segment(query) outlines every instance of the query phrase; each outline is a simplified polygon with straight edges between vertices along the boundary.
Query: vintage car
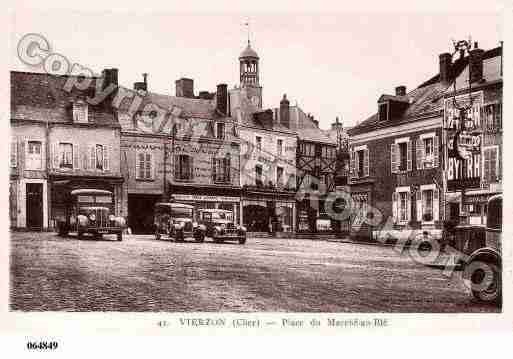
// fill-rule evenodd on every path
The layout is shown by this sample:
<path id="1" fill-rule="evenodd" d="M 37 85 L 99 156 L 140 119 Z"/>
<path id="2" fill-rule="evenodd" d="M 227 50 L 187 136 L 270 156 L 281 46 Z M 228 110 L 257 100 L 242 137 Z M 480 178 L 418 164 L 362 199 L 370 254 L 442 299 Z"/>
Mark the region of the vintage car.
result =
<path id="1" fill-rule="evenodd" d="M 471 229 L 459 225 L 455 229 L 456 237 L 459 238 L 465 237 L 470 238 L 465 241 L 466 247 L 471 249 L 471 253 L 464 263 L 464 267 L 463 278 L 475 298 L 480 301 L 494 303 L 500 305 L 502 300 L 502 263 L 501 248 L 502 226 L 502 195 L 499 194 L 491 197 L 488 201 L 487 208 L 486 227 L 480 232 L 484 235 L 479 236 L 480 231 L 475 228 Z M 464 253 L 469 250 L 463 250 Z"/>
<path id="2" fill-rule="evenodd" d="M 83 238 L 84 234 L 92 234 L 95 238 L 99 238 L 104 234 L 116 234 L 119 241 L 122 241 L 122 233 L 127 224 L 124 218 L 114 215 L 114 208 L 113 193 L 107 190 L 91 189 L 74 189 L 69 194 L 69 201 L 64 212 L 64 216 L 57 219 L 58 235 L 64 236 L 71 232 L 76 232 L 79 239 Z"/>
<path id="3" fill-rule="evenodd" d="M 198 214 L 199 218 L 199 223 L 206 227 L 206 236 L 212 238 L 217 244 L 226 240 L 231 241 L 237 241 L 241 244 L 246 243 L 246 229 L 245 227 L 234 224 L 233 215 L 233 211 L 218 209 L 200 209 Z"/>
<path id="4" fill-rule="evenodd" d="M 206 229 L 204 225 L 201 225 L 194 221 L 194 207 L 190 205 L 178 203 L 156 203 L 155 206 L 154 218 L 155 232 L 155 239 L 161 239 L 165 234 L 170 239 L 180 242 L 185 240 L 185 238 L 193 237 L 198 242 L 202 242 L 204 241 Z"/>

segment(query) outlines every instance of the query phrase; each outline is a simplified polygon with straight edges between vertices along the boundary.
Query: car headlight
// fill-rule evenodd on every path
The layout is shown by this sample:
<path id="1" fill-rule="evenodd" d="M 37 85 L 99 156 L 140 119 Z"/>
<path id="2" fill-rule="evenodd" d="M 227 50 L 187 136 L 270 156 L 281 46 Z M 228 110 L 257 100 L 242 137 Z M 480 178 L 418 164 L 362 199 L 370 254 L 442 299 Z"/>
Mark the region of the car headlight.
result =
<path id="1" fill-rule="evenodd" d="M 218 230 L 216 231 L 220 232 L 222 231 L 222 227 L 218 226 L 213 227 L 216 229 L 214 230 Z"/>
<path id="2" fill-rule="evenodd" d="M 198 223 L 197 222 L 193 222 L 193 227 L 198 227 Z"/>
<path id="3" fill-rule="evenodd" d="M 95 221 L 96 219 L 96 217 L 94 213 L 92 213 L 89 215 L 89 219 L 92 221 Z"/>
<path id="4" fill-rule="evenodd" d="M 200 230 L 205 231 L 206 230 L 206 226 L 202 224 L 199 225 Z"/>
<path id="5" fill-rule="evenodd" d="M 244 231 L 245 233 L 247 231 L 246 227 L 242 226 L 240 226 L 240 230 Z"/>
<path id="6" fill-rule="evenodd" d="M 112 222 L 115 221 L 116 218 L 115 217 L 112 213 L 108 218 L 110 219 L 108 220 Z"/>

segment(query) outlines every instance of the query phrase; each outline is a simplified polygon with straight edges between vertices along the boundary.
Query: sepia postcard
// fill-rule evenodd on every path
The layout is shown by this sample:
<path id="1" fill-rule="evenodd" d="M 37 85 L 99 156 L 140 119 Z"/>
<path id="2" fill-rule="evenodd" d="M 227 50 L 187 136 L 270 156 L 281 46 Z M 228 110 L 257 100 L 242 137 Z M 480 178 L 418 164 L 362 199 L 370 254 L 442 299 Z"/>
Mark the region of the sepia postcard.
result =
<path id="1" fill-rule="evenodd" d="M 195 13 L 50 10 L 13 11 L 9 18 L 8 108 L 5 117 L 4 241 L 6 257 L 4 312 L 0 330 L 34 334 L 52 327 L 53 336 L 68 330 L 200 335 L 231 333 L 263 334 L 267 333 L 322 334 L 454 331 L 512 331 L 513 323 L 510 305 L 512 246 L 508 244 L 507 165 L 506 116 L 510 113 L 511 95 L 503 95 L 504 78 L 512 74 L 504 38 L 511 28 L 503 11 L 471 12 L 364 11 Z M 37 336 L 25 344 L 28 351 L 56 351 L 60 341 Z"/>

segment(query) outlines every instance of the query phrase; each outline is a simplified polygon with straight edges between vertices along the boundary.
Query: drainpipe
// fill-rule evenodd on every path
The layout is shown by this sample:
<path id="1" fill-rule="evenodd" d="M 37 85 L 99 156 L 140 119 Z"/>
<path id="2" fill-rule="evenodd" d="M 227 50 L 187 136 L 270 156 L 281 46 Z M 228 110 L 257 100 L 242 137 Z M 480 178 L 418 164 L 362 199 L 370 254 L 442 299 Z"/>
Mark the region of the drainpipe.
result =
<path id="1" fill-rule="evenodd" d="M 46 121 L 45 134 L 45 146 L 46 150 L 45 159 L 45 166 L 47 181 L 47 196 L 46 200 L 47 212 L 47 221 L 46 225 L 48 230 L 49 228 L 50 218 L 52 218 L 52 213 L 51 198 L 52 196 L 51 191 L 49 171 L 50 169 L 50 162 L 51 158 L 50 153 L 50 145 L 49 141 L 50 137 L 50 128 L 49 123 L 50 122 Z M 43 222 L 43 229 L 45 225 Z"/>

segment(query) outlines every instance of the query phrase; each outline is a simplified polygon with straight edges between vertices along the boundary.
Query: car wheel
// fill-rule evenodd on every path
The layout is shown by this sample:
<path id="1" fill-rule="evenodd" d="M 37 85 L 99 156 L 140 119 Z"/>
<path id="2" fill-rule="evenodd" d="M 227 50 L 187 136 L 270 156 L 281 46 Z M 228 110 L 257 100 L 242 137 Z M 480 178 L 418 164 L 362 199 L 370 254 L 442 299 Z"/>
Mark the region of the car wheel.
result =
<path id="1" fill-rule="evenodd" d="M 243 245 L 243 243 L 244 245 L 246 241 L 246 237 L 243 237 L 239 238 L 239 244 Z"/>
<path id="2" fill-rule="evenodd" d="M 204 233 L 200 233 L 198 234 L 197 234 L 195 238 L 197 240 L 195 241 L 201 243 L 204 242 L 205 236 L 205 234 Z"/>
<path id="3" fill-rule="evenodd" d="M 489 267 L 491 270 L 492 277 L 489 285 L 485 288 L 480 288 L 477 290 L 472 289 L 472 295 L 478 300 L 483 302 L 500 304 L 502 299 L 502 288 L 501 271 L 499 267 L 494 263 L 489 263 Z M 471 284 L 473 287 L 476 283 L 478 285 L 482 282 L 486 275 L 486 273 L 482 268 L 478 268 L 471 274 Z"/>
<path id="4" fill-rule="evenodd" d="M 155 232 L 155 238 L 156 240 L 160 240 L 161 239 L 161 235 L 159 231 L 157 229 Z"/>
<path id="5" fill-rule="evenodd" d="M 117 239 L 118 241 L 122 241 L 122 232 L 118 232 L 117 235 Z"/>

